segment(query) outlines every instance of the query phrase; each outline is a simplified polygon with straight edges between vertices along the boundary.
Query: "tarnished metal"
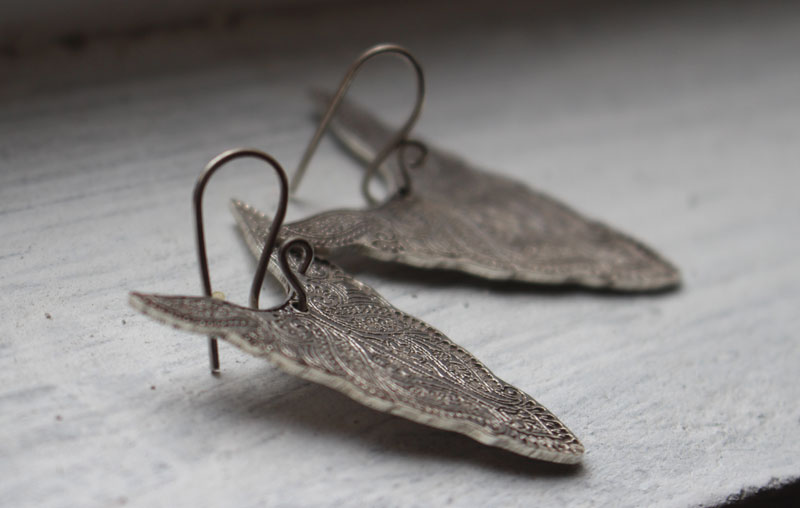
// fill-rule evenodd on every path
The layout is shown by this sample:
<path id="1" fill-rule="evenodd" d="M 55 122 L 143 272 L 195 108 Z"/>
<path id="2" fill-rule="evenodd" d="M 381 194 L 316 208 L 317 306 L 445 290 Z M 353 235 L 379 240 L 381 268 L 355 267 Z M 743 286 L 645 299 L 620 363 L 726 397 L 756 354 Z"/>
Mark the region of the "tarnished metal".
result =
<path id="1" fill-rule="evenodd" d="M 225 151 L 209 161 L 196 182 L 193 193 L 193 206 L 195 217 L 196 244 L 202 285 L 206 296 L 211 297 L 213 293 L 210 278 L 205 239 L 202 202 L 206 185 L 217 171 L 231 161 L 243 158 L 254 158 L 266 163 L 278 175 L 280 190 L 279 202 L 274 220 L 275 226 L 267 233 L 266 242 L 271 252 L 276 242 L 280 226 L 283 222 L 286 211 L 288 199 L 288 182 L 285 172 L 278 162 L 270 155 L 259 150 L 247 148 L 238 148 Z M 253 308 L 258 308 L 259 297 L 266 272 L 269 257 L 263 255 L 260 260 L 251 286 L 250 303 Z M 211 373 L 215 374 L 219 372 L 220 366 L 217 339 L 209 335 L 209 356 Z"/>
<path id="2" fill-rule="evenodd" d="M 308 262 L 310 252 L 306 249 L 302 257 L 290 254 L 285 247 L 281 252 L 286 270 L 282 270 L 274 253 L 269 268 L 289 292 L 294 287 L 288 274 L 297 279 L 307 298 L 305 312 L 294 299 L 274 309 L 256 310 L 209 297 L 170 296 L 132 293 L 129 300 L 135 308 L 163 323 L 193 332 L 218 336 L 251 354 L 266 358 L 286 372 L 333 388 L 369 407 L 438 428 L 459 432 L 485 444 L 500 447 L 531 458 L 564 463 L 577 463 L 585 450 L 572 432 L 549 411 L 524 392 L 500 379 L 468 352 L 429 325 L 395 308 L 371 288 L 353 278 L 334 265 L 318 258 L 312 259 L 304 274 L 299 269 Z M 249 238 L 256 255 L 261 253 L 263 236 Z"/>
<path id="3" fill-rule="evenodd" d="M 266 358 L 288 373 L 329 386 L 374 409 L 401 416 L 420 423 L 465 434 L 485 444 L 496 446 L 533 458 L 564 463 L 577 463 L 584 452 L 580 442 L 553 414 L 522 391 L 499 379 L 472 355 L 427 324 L 395 308 L 371 288 L 343 272 L 333 264 L 315 257 L 312 246 L 303 238 L 285 238 L 280 249 L 273 249 L 284 218 L 288 188 L 283 169 L 271 156 L 250 148 L 225 152 L 211 161 L 198 182 L 195 193 L 199 261 L 206 293 L 205 297 L 171 296 L 136 293 L 130 295 L 131 306 L 168 325 L 225 340 L 254 355 Z M 243 221 L 253 217 L 265 229 L 246 235 L 247 242 L 259 260 L 251 292 L 251 309 L 211 296 L 202 222 L 202 196 L 205 185 L 214 172 L 228 161 L 242 157 L 256 157 L 271 165 L 280 177 L 280 200 L 275 219 L 271 221 L 251 210 L 237 217 L 246 232 L 250 230 Z M 285 304 L 262 310 L 252 293 L 260 290 L 266 268 L 277 278 L 289 294 Z"/>
<path id="4" fill-rule="evenodd" d="M 410 65 L 415 74 L 416 86 L 416 96 L 413 108 L 405 124 L 383 140 L 383 146 L 376 149 L 374 157 L 368 163 L 362 182 L 362 193 L 369 203 L 374 204 L 378 202 L 370 192 L 370 182 L 377 171 L 395 150 L 409 142 L 408 137 L 422 110 L 425 94 L 425 85 L 424 74 L 420 64 L 409 50 L 396 44 L 378 44 L 365 51 L 351 64 L 335 93 L 330 97 L 319 124 L 307 147 L 292 177 L 290 188 L 292 195 L 296 192 L 311 159 L 345 95 L 363 65 L 370 60 L 380 55 L 393 55 L 401 57 Z M 399 182 L 397 190 L 400 194 L 410 191 L 410 181 L 404 167 L 403 168 L 396 176 Z"/>
<path id="5" fill-rule="evenodd" d="M 515 180 L 473 167 L 459 157 L 434 148 L 426 143 L 427 153 L 420 166 L 409 171 L 413 190 L 407 194 L 395 194 L 382 204 L 361 209 L 344 209 L 325 212 L 285 226 L 283 235 L 305 237 L 321 255 L 328 256 L 341 250 L 350 249 L 372 258 L 403 263 L 417 267 L 457 270 L 481 277 L 547 284 L 570 284 L 629 291 L 649 291 L 672 287 L 680 284 L 680 274 L 674 266 L 642 243 L 601 223 L 588 219 L 560 202 Z M 343 101 L 330 127 L 344 146 L 366 163 L 370 162 L 394 131 L 354 104 Z M 234 213 L 242 217 L 248 234 L 268 230 L 268 221 L 243 203 L 235 202 Z M 329 101 L 327 96 L 316 94 L 321 110 Z M 400 173 L 395 169 L 381 173 L 388 179 Z M 399 164 L 391 159 L 386 164 Z"/>

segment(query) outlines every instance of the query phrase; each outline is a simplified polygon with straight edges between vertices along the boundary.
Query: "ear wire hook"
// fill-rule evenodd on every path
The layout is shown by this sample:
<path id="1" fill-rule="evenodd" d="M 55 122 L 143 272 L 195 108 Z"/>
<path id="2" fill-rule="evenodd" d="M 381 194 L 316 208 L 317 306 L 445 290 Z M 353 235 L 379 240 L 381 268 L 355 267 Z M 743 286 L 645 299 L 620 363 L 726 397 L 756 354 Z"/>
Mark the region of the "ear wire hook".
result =
<path id="1" fill-rule="evenodd" d="M 294 194 L 319 143 L 350 86 L 363 64 L 375 56 L 386 53 L 395 53 L 407 60 L 412 66 L 416 74 L 417 80 L 417 88 L 416 101 L 411 114 L 399 131 L 392 137 L 386 145 L 375 157 L 367 169 L 362 181 L 362 193 L 370 204 L 376 204 L 377 200 L 373 198 L 369 190 L 369 184 L 376 170 L 396 148 L 405 141 L 418 118 L 424 103 L 425 89 L 424 75 L 420 64 L 408 50 L 402 46 L 391 44 L 382 44 L 373 47 L 358 57 L 348 70 L 309 144 L 292 178 L 290 190 Z M 401 175 L 404 181 L 398 192 L 407 193 L 410 189 L 411 183 L 405 168 L 401 165 Z"/>
<path id="2" fill-rule="evenodd" d="M 297 298 L 296 308 L 303 312 L 308 311 L 307 298 L 307 294 L 289 265 L 288 256 L 292 249 L 299 246 L 303 251 L 303 257 L 298 268 L 297 273 L 305 274 L 313 259 L 314 255 L 313 248 L 309 242 L 302 238 L 294 238 L 285 242 L 282 246 L 279 252 L 279 262 L 284 275 L 294 291 Z"/>
<path id="3" fill-rule="evenodd" d="M 214 158 L 206 165 L 195 186 L 193 198 L 195 219 L 198 259 L 203 287 L 206 296 L 213 296 L 209 272 L 203 222 L 202 199 L 206 185 L 215 172 L 227 163 L 238 158 L 251 157 L 259 159 L 270 165 L 278 175 L 280 184 L 280 200 L 268 234 L 264 249 L 260 257 L 251 287 L 250 296 L 250 307 L 258 309 L 259 298 L 267 267 L 273 250 L 277 241 L 277 237 L 285 217 L 288 199 L 288 184 L 285 172 L 279 163 L 267 153 L 254 149 L 241 148 L 226 151 Z M 212 373 L 218 373 L 220 368 L 217 339 L 209 336 L 209 347 L 210 365 Z M 301 291 L 294 290 L 300 295 Z"/>
<path id="4" fill-rule="evenodd" d="M 399 165 L 404 171 L 408 168 L 417 168 L 423 163 L 428 154 L 428 147 L 423 143 L 416 140 L 402 139 L 397 146 L 397 156 Z M 416 148 L 418 152 L 417 156 L 413 161 L 409 163 L 406 158 L 406 150 L 411 147 Z"/>

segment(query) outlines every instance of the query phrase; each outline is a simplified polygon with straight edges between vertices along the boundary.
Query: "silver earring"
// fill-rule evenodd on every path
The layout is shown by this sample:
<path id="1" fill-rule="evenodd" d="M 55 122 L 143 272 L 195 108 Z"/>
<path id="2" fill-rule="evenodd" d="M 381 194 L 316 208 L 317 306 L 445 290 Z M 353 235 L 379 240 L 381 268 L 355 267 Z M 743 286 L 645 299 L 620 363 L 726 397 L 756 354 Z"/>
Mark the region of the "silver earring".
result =
<path id="1" fill-rule="evenodd" d="M 421 66 L 409 51 L 397 45 L 379 45 L 362 54 L 351 66 L 333 97 L 317 94 L 318 105 L 323 109 L 322 120 L 304 155 L 291 183 L 292 191 L 296 190 L 320 138 L 329 126 L 345 147 L 368 165 L 362 183 L 362 192 L 371 206 L 364 209 L 332 210 L 284 226 L 286 236 L 300 236 L 308 240 L 320 254 L 327 256 L 341 250 L 349 249 L 378 260 L 404 263 L 415 267 L 457 270 L 479 277 L 544 284 L 570 284 L 627 291 L 651 291 L 677 286 L 680 282 L 679 271 L 656 252 L 636 240 L 605 225 L 588 219 L 560 202 L 517 181 L 473 167 L 458 157 L 408 138 L 422 108 L 425 86 Z M 417 100 L 409 118 L 399 130 L 390 129 L 364 110 L 342 99 L 361 66 L 375 56 L 390 53 L 399 55 L 412 64 L 417 80 Z M 379 203 L 369 192 L 370 181 L 379 170 L 395 191 L 388 199 Z M 256 217 L 248 216 L 251 207 L 236 201 L 234 211 L 247 226 L 246 235 L 268 230 Z M 406 154 L 414 146 L 421 155 L 409 162 Z"/>
<path id="2" fill-rule="evenodd" d="M 564 463 L 577 463 L 585 450 L 574 434 L 549 411 L 524 392 L 496 377 L 485 365 L 433 327 L 393 307 L 374 290 L 330 263 L 314 256 L 312 245 L 302 238 L 288 238 L 278 250 L 273 248 L 285 212 L 287 185 L 281 166 L 265 153 L 250 149 L 229 151 L 214 159 L 200 178 L 194 198 L 198 220 L 198 251 L 206 296 L 172 296 L 130 293 L 130 305 L 156 320 L 178 328 L 226 340 L 246 352 L 267 359 L 285 372 L 328 386 L 369 407 L 433 427 L 458 432 L 487 445 L 499 447 L 531 458 Z M 250 309 L 211 296 L 202 230 L 202 214 L 198 214 L 203 189 L 210 176 L 225 163 L 238 157 L 256 157 L 270 164 L 280 176 L 281 201 L 270 230 L 249 240 L 259 260 L 251 291 Z M 258 295 L 267 268 L 284 286 L 289 296 L 285 303 L 270 309 L 258 309 Z"/>

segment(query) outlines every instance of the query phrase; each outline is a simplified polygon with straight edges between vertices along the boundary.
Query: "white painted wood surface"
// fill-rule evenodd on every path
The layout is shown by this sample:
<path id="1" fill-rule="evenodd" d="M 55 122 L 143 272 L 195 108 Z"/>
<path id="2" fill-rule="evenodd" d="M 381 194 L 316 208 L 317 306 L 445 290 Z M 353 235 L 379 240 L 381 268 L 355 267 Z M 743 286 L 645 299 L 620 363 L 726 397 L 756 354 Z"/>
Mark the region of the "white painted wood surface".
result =
<path id="1" fill-rule="evenodd" d="M 476 5 L 454 12 L 446 6 L 366 7 L 361 12 L 324 10 L 312 17 L 268 16 L 246 22 L 235 30 L 156 35 L 136 41 L 98 40 L 77 54 L 58 49 L 1 61 L 0 123 L 0 506 L 66 507 L 71 506 L 487 506 L 687 506 L 717 504 L 733 493 L 800 476 L 800 257 L 800 171 L 800 9 L 788 2 L 686 4 L 645 8 L 624 4 L 563 8 L 508 7 L 488 13 Z M 581 437 L 587 452 L 582 468 L 554 467 L 488 448 L 464 438 L 368 410 L 330 390 L 303 382 L 223 345 L 223 376 L 208 376 L 205 339 L 161 327 L 126 306 L 128 290 L 199 294 L 189 200 L 194 179 L 207 159 L 226 148 L 247 144 L 269 150 L 292 169 L 312 131 L 305 88 L 334 85 L 356 52 L 383 39 L 401 42 L 417 52 L 428 73 L 429 95 L 419 132 L 438 144 L 536 186 L 656 247 L 683 269 L 685 288 L 664 295 L 626 296 L 487 283 L 465 277 L 348 260 L 344 264 L 398 306 L 443 330 L 507 379 L 543 402 Z M 225 202 L 234 195 L 269 210 L 277 189 L 262 168 L 243 164 L 214 180 L 206 200 L 213 283 L 234 301 L 245 302 L 253 261 L 236 233 Z M 354 164 L 328 143 L 314 161 L 290 218 L 335 206 L 360 204 Z M 365 70 L 352 95 L 397 122 L 405 115 L 411 81 L 394 61 Z M 265 288 L 264 304 L 281 297 Z"/>

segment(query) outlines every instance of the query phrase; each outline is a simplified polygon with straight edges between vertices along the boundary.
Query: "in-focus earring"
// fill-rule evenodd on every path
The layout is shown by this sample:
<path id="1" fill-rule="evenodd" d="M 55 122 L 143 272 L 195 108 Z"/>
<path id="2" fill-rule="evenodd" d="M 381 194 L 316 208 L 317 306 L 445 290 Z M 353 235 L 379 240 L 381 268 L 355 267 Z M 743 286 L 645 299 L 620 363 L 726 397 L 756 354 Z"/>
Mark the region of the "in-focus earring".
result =
<path id="1" fill-rule="evenodd" d="M 210 297 L 214 296 L 211 285 L 206 248 L 204 228 L 202 200 L 206 185 L 215 172 L 232 160 L 249 157 L 262 160 L 275 171 L 279 179 L 280 196 L 278 206 L 270 230 L 265 236 L 265 243 L 268 252 L 272 252 L 276 244 L 280 226 L 284 222 L 288 201 L 287 178 L 285 172 L 278 162 L 270 155 L 258 150 L 250 149 L 235 149 L 226 151 L 209 161 L 197 181 L 193 193 L 193 203 L 195 223 L 196 242 L 201 279 L 205 296 Z M 250 289 L 250 306 L 254 309 L 258 309 L 260 294 L 270 257 L 261 256 Z M 215 374 L 219 372 L 220 364 L 217 339 L 209 335 L 209 356 L 211 372 Z"/>
<path id="2" fill-rule="evenodd" d="M 261 236 L 251 246 L 260 256 L 251 291 L 251 309 L 218 298 L 130 293 L 130 305 L 152 318 L 178 328 L 224 339 L 252 355 L 266 358 L 286 372 L 332 388 L 369 407 L 437 428 L 459 432 L 487 445 L 496 446 L 531 458 L 564 463 L 577 463 L 585 450 L 573 433 L 542 405 L 520 390 L 496 377 L 485 365 L 433 327 L 393 307 L 373 289 L 351 277 L 332 264 L 314 256 L 312 246 L 302 238 L 289 238 L 278 250 L 272 249 L 285 212 L 286 177 L 281 175 L 281 204 L 267 236 Z M 267 268 L 284 286 L 289 296 L 285 303 L 270 309 L 258 309 L 258 294 Z M 242 156 L 256 157 L 272 165 L 280 175 L 283 169 L 267 154 L 253 150 L 235 150 L 224 153 L 210 163 L 199 184 L 199 194 L 212 172 L 228 161 Z M 199 256 L 204 282 L 209 275 L 204 254 Z M 198 252 L 204 251 L 202 228 L 198 228 Z M 207 296 L 210 292 L 210 283 L 204 283 Z"/>
<path id="3" fill-rule="evenodd" d="M 654 251 L 636 240 L 605 225 L 588 219 L 560 202 L 517 181 L 473 167 L 458 157 L 407 138 L 421 111 L 424 95 L 424 79 L 420 65 L 406 49 L 392 45 L 380 45 L 364 53 L 349 69 L 335 95 L 316 94 L 316 102 L 323 112 L 321 122 L 304 155 L 292 181 L 292 190 L 296 189 L 318 142 L 328 126 L 347 149 L 367 164 L 361 190 L 371 204 L 369 208 L 328 211 L 285 226 L 287 236 L 297 235 L 307 239 L 320 254 L 327 255 L 341 249 L 351 249 L 374 259 L 404 263 L 415 267 L 452 269 L 487 278 L 545 284 L 569 284 L 628 291 L 653 291 L 680 285 L 680 274 L 676 268 Z M 381 53 L 397 53 L 411 63 L 417 75 L 417 101 L 409 118 L 399 130 L 390 129 L 364 110 L 342 100 L 361 64 Z M 379 168 L 396 192 L 379 204 L 369 192 L 369 182 Z M 234 211 L 247 226 L 246 235 L 266 230 L 246 204 L 237 201 Z M 416 145 L 424 154 L 411 164 L 406 163 L 405 153 L 409 145 Z M 388 158 L 396 150 L 397 161 Z"/>

